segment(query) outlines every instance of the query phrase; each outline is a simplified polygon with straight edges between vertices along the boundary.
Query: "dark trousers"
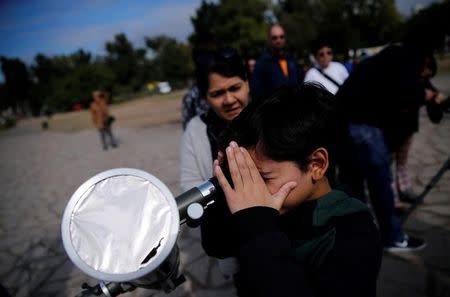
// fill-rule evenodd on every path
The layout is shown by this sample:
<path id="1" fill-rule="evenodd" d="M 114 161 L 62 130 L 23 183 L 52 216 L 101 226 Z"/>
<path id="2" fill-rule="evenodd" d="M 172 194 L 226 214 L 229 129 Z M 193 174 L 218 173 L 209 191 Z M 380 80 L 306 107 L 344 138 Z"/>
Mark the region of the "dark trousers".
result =
<path id="1" fill-rule="evenodd" d="M 382 131 L 377 127 L 361 124 L 350 124 L 350 134 L 355 146 L 356 152 L 356 156 L 359 166 L 359 173 L 361 176 L 355 180 L 361 183 L 366 182 L 370 198 L 379 227 L 382 240 L 385 245 L 389 245 L 396 241 L 402 241 L 404 237 L 401 227 L 401 223 L 399 217 L 395 214 L 394 201 L 394 194 L 391 185 L 392 180 L 390 168 L 390 155 Z M 365 201 L 365 193 L 360 191 L 365 187 L 361 184 L 354 188 L 359 191 L 358 196 Z"/>
<path id="2" fill-rule="evenodd" d="M 117 147 L 117 144 L 114 137 L 112 133 L 111 126 L 106 126 L 103 128 L 99 129 L 100 136 L 102 143 L 103 149 L 107 149 L 108 147 L 108 141 L 109 139 L 109 144 L 113 147 Z"/>

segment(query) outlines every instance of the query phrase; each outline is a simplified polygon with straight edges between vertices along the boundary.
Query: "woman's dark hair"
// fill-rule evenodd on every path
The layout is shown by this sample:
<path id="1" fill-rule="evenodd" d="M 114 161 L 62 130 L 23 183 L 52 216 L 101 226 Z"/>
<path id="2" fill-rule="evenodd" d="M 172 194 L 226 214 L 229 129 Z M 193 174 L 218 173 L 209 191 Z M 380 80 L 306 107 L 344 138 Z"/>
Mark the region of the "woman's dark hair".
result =
<path id="1" fill-rule="evenodd" d="M 209 86 L 209 75 L 212 73 L 216 73 L 222 76 L 229 78 L 237 76 L 246 82 L 247 78 L 247 74 L 245 65 L 243 60 L 235 49 L 231 48 L 223 48 L 216 51 L 205 53 L 202 57 L 198 58 L 201 62 L 196 64 L 201 64 L 201 66 L 197 66 L 198 70 L 196 73 L 197 84 L 201 96 L 205 99 Z"/>
<path id="2" fill-rule="evenodd" d="M 310 161 L 310 156 L 317 148 L 322 147 L 328 150 L 331 159 L 337 143 L 344 132 L 345 125 L 340 121 L 337 99 L 333 95 L 320 85 L 312 83 L 306 83 L 296 86 L 282 87 L 265 100 L 251 103 L 232 121 L 230 126 L 222 133 L 219 142 L 220 150 L 224 151 L 232 139 L 242 146 L 248 148 L 254 148 L 272 160 L 281 161 L 294 161 L 305 172 Z"/>

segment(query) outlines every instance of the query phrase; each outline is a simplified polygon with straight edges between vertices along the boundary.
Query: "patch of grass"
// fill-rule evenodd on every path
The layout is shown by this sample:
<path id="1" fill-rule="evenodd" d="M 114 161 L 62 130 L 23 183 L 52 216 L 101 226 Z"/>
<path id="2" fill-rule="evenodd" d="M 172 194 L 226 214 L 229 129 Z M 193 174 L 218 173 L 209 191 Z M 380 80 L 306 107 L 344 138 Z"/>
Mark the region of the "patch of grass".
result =
<path id="1" fill-rule="evenodd" d="M 85 110 L 81 111 L 75 111 L 73 112 L 54 114 L 48 122 L 49 126 L 48 130 L 52 131 L 69 132 L 75 132 L 80 130 L 89 129 L 93 127 L 91 120 L 91 116 L 89 110 Z"/>
<path id="2" fill-rule="evenodd" d="M 119 102 L 110 106 L 110 114 L 114 115 L 116 120 L 112 127 L 147 127 L 167 123 L 179 122 L 181 119 L 181 99 L 187 90 L 179 90 L 166 94 L 159 94 L 151 96 L 142 96 L 138 95 L 125 101 Z M 78 111 L 54 114 L 48 122 L 49 126 L 48 131 L 73 132 L 88 129 L 94 129 L 91 118 L 90 110 Z M 41 121 L 35 121 L 38 125 Z"/>
<path id="3" fill-rule="evenodd" d="M 173 97 L 174 96 L 178 96 L 179 92 L 186 92 L 186 91 L 185 87 L 181 89 L 172 89 L 172 92 L 171 92 L 167 94 L 161 94 L 156 91 L 152 92 L 147 91 L 149 90 L 144 89 L 138 92 L 134 93 L 125 93 L 114 96 L 113 100 L 113 104 L 116 104 L 131 101 L 129 100 L 133 100 L 140 99 L 150 97 L 154 98 L 156 100 L 160 100 L 169 99 Z"/>

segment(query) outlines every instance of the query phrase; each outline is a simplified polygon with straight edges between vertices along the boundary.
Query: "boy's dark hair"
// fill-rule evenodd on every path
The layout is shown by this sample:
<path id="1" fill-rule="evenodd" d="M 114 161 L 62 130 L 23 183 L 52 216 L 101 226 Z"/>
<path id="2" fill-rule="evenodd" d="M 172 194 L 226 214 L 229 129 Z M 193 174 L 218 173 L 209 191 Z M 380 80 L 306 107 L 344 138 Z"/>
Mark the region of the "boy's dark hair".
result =
<path id="1" fill-rule="evenodd" d="M 234 139 L 240 146 L 256 149 L 270 159 L 278 161 L 294 161 L 302 171 L 306 171 L 310 160 L 310 156 L 317 148 L 322 147 L 328 150 L 331 160 L 337 142 L 342 134 L 344 126 L 340 121 L 337 99 L 321 85 L 313 83 L 305 83 L 297 86 L 282 87 L 265 100 L 251 103 L 236 117 L 220 137 L 219 146 L 223 152 L 228 145 L 230 141 Z"/>
<path id="2" fill-rule="evenodd" d="M 209 75 L 212 73 L 216 73 L 220 75 L 228 78 L 236 76 L 240 77 L 242 80 L 247 81 L 247 73 L 245 65 L 243 60 L 235 49 L 231 48 L 223 48 L 216 51 L 211 51 L 207 53 L 204 53 L 203 60 L 203 64 L 199 72 L 196 74 L 197 78 L 197 85 L 199 89 L 201 97 L 205 98 L 209 87 Z"/>

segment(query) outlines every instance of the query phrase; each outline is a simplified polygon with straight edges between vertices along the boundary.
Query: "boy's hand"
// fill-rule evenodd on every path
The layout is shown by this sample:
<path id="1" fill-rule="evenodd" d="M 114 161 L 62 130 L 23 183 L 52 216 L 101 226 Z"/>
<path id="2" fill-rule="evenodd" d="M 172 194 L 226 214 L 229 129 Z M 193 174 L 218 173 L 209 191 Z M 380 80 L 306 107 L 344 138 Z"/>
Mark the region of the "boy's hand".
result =
<path id="1" fill-rule="evenodd" d="M 284 201 L 292 189 L 296 186 L 296 182 L 291 181 L 285 184 L 273 195 L 269 192 L 257 168 L 250 155 L 246 149 L 238 146 L 236 142 L 231 142 L 229 147 L 227 147 L 226 152 L 230 173 L 233 181 L 234 189 L 230 186 L 219 165 L 218 159 L 214 163 L 214 172 L 225 195 L 229 209 L 233 213 L 250 207 L 261 206 L 270 207 L 280 211 Z"/>

